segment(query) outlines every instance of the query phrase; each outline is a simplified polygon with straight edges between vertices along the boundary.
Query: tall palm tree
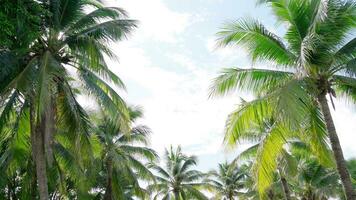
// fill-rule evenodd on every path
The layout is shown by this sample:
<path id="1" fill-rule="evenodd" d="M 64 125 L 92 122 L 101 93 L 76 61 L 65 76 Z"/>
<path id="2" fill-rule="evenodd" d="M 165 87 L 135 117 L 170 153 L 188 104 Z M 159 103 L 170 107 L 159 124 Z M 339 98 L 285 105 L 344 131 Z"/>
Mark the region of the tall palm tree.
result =
<path id="1" fill-rule="evenodd" d="M 240 193 L 243 193 L 242 190 L 244 187 L 244 179 L 246 175 L 246 171 L 242 169 L 237 166 L 237 165 L 233 163 L 228 163 L 226 162 L 218 165 L 218 170 L 213 170 L 208 173 L 209 177 L 207 180 L 207 182 L 212 189 L 214 193 L 214 199 L 231 200 L 237 199 Z"/>
<path id="2" fill-rule="evenodd" d="M 32 156 L 35 163 L 38 186 L 41 200 L 48 200 L 47 162 L 50 166 L 53 160 L 52 153 L 53 139 L 57 133 L 56 123 L 60 122 L 66 129 L 65 134 L 72 138 L 72 142 L 76 144 L 79 150 L 87 140 L 90 124 L 86 113 L 77 100 L 77 88 L 95 97 L 100 107 L 114 119 L 121 115 L 120 121 L 123 125 L 128 119 L 128 113 L 124 102 L 118 94 L 110 87 L 109 82 L 121 88 L 125 88 L 122 81 L 109 69 L 104 60 L 105 55 L 115 59 L 115 55 L 109 48 L 109 43 L 124 39 L 135 26 L 136 22 L 128 19 L 125 11 L 119 8 L 113 8 L 105 7 L 96 1 L 48 0 L 50 1 L 41 1 L 41 5 L 45 8 L 48 14 L 42 16 L 42 30 L 40 36 L 30 44 L 28 53 L 22 59 L 12 55 L 6 55 L 12 65 L 6 66 L 11 73 L 2 81 L 0 92 L 2 107 L 0 129 L 6 124 L 10 115 L 16 115 L 20 120 L 26 113 L 29 117 L 30 129 L 30 138 L 32 150 Z M 87 14 L 84 8 L 90 6 L 95 9 Z M 79 133 L 87 133 L 79 136 L 73 137 Z"/>
<path id="3" fill-rule="evenodd" d="M 150 131 L 146 126 L 140 125 L 134 126 L 135 121 L 142 116 L 142 111 L 138 108 L 130 108 L 130 116 L 131 126 L 133 126 L 128 134 L 123 131 L 120 127 L 106 119 L 102 120 L 98 126 L 96 134 L 102 147 L 100 159 L 103 167 L 103 174 L 105 174 L 105 191 L 104 200 L 124 199 L 125 193 L 122 191 L 125 191 L 124 186 L 131 184 L 133 191 L 139 191 L 138 195 L 142 196 L 143 192 L 138 181 L 143 180 L 149 181 L 154 179 L 154 176 L 146 166 L 143 161 L 153 162 L 157 157 L 155 151 L 147 147 L 143 146 L 148 144 L 148 136 Z"/>
<path id="4" fill-rule="evenodd" d="M 232 113 L 227 123 L 227 133 L 236 134 L 246 127 L 248 122 L 259 121 L 258 119 L 273 116 L 278 120 L 287 121 L 294 126 L 306 125 L 303 120 L 306 116 L 310 116 L 310 107 L 317 107 L 317 112 L 311 115 L 315 118 L 321 118 L 326 125 L 328 137 L 334 154 L 337 168 L 343 184 L 347 199 L 355 199 L 350 177 L 348 172 L 339 140 L 329 108 L 326 96 L 328 95 L 331 101 L 337 94 L 355 103 L 355 80 L 356 39 L 348 40 L 351 31 L 355 28 L 356 8 L 354 1 L 331 0 L 260 0 L 259 3 L 265 3 L 271 7 L 278 21 L 286 25 L 287 31 L 283 39 L 268 30 L 258 20 L 242 19 L 228 24 L 218 33 L 220 46 L 233 45 L 241 46 L 247 49 L 253 61 L 263 61 L 271 64 L 271 69 L 245 69 L 237 68 L 225 70 L 215 81 L 212 90 L 212 95 L 225 94 L 235 89 L 251 91 L 259 97 L 250 103 L 249 109 Z"/>
<path id="5" fill-rule="evenodd" d="M 175 151 L 171 145 L 170 151 L 166 150 L 165 155 L 165 167 L 163 168 L 156 164 L 152 164 L 151 168 L 156 172 L 156 181 L 148 186 L 148 190 L 155 196 L 152 198 L 156 200 L 160 198 L 166 200 L 175 199 L 173 200 L 177 200 L 198 199 L 196 200 L 208 199 L 198 188 L 204 187 L 205 185 L 202 181 L 204 177 L 204 174 L 197 170 L 190 169 L 196 165 L 197 161 L 196 157 L 192 156 L 188 156 L 184 155 L 181 151 L 181 147 L 179 145 Z"/>

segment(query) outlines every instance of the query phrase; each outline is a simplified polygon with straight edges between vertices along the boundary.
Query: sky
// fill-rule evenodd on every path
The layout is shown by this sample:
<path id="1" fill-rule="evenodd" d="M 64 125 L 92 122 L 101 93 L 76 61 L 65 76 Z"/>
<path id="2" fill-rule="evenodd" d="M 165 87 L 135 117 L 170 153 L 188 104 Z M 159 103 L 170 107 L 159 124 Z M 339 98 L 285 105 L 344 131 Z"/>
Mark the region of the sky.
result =
<path id="1" fill-rule="evenodd" d="M 198 156 L 199 162 L 198 167 L 203 170 L 207 170 L 215 168 L 219 162 L 232 159 L 243 149 L 249 144 L 240 144 L 234 149 L 226 149 L 223 144 L 223 133 L 225 121 L 229 113 L 238 105 L 240 97 L 250 100 L 254 97 L 247 93 L 235 93 L 227 97 L 210 99 L 208 97 L 210 85 L 221 69 L 229 67 L 269 67 L 261 63 L 252 65 L 243 49 L 229 48 L 220 49 L 216 47 L 215 42 L 216 38 L 215 34 L 223 24 L 244 17 L 252 17 L 261 21 L 269 30 L 278 34 L 283 34 L 283 27 L 277 26 L 269 9 L 262 6 L 256 6 L 254 0 L 103 0 L 106 5 L 124 8 L 129 14 L 131 18 L 139 21 L 138 27 L 128 39 L 112 46 L 119 58 L 119 61 L 109 61 L 110 68 L 123 79 L 127 87 L 127 92 L 118 91 L 132 105 L 137 105 L 142 107 L 144 111 L 144 118 L 139 122 L 150 127 L 152 131 L 151 140 L 151 146 L 162 155 L 166 147 L 181 145 L 183 150 L 186 154 Z M 333 114 L 342 147 L 347 158 L 356 156 L 355 134 L 356 126 L 356 115 L 355 108 L 350 108 L 342 102 L 336 101 L 336 109 Z"/>

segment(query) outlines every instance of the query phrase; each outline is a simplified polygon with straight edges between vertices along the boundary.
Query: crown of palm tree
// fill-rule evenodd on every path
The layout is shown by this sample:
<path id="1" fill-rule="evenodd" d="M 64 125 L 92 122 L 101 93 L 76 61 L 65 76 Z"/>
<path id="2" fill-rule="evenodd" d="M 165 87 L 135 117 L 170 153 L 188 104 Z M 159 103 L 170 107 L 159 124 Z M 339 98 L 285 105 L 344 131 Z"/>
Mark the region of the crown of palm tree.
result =
<path id="1" fill-rule="evenodd" d="M 246 176 L 246 172 L 244 169 L 240 168 L 234 163 L 228 163 L 226 162 L 218 165 L 218 170 L 209 171 L 208 176 L 211 177 L 206 180 L 209 185 L 209 186 L 214 192 L 214 199 L 221 199 L 232 200 L 237 198 L 240 194 L 244 194 L 242 190 L 243 190 L 244 186 L 244 179 Z"/>
<path id="2" fill-rule="evenodd" d="M 177 200 L 196 199 L 208 199 L 202 192 L 198 190 L 198 187 L 203 187 L 204 185 L 202 181 L 204 174 L 197 170 L 190 169 L 196 165 L 197 159 L 193 156 L 187 156 L 182 153 L 179 145 L 175 151 L 171 145 L 170 151 L 166 150 L 165 155 L 165 167 L 163 168 L 156 164 L 152 164 L 151 167 L 153 170 L 157 172 L 156 177 L 156 182 L 148 186 L 148 190 L 154 195 L 153 199 L 173 199 Z"/>

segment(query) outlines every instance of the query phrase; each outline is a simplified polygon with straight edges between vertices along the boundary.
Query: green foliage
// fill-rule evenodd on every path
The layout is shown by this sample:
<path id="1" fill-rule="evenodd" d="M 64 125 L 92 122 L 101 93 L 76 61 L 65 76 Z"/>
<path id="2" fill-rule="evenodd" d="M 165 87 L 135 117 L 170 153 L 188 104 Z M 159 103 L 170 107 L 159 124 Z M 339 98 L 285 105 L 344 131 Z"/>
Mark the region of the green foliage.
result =
<path id="1" fill-rule="evenodd" d="M 10 0 L 2 0 L 0 10 L 0 27 L 2 27 L 2 31 L 0 33 L 0 49 L 8 49 L 21 48 L 24 50 L 29 47 L 32 41 L 36 39 L 40 35 L 41 23 L 42 23 L 41 14 L 45 12 L 39 2 L 31 0 L 20 0 L 16 1 Z"/>
<path id="2" fill-rule="evenodd" d="M 226 162 L 218 165 L 218 170 L 213 170 L 208 173 L 209 179 L 208 177 L 206 181 L 210 190 L 214 193 L 214 199 L 223 199 L 232 200 L 236 197 L 247 195 L 244 191 L 247 187 L 246 186 L 245 180 L 248 175 L 248 172 L 246 166 L 239 167 L 233 163 L 230 164 Z"/>
<path id="3" fill-rule="evenodd" d="M 129 134 L 125 134 L 115 123 L 110 122 L 110 119 L 104 118 L 95 130 L 95 134 L 101 148 L 101 152 L 96 161 L 103 168 L 99 168 L 99 171 L 95 173 L 97 175 L 93 184 L 93 189 L 100 187 L 105 193 L 104 195 L 100 192 L 95 196 L 105 196 L 105 198 L 116 199 L 129 199 L 135 196 L 144 199 L 146 195 L 144 190 L 138 181 L 150 181 L 154 180 L 154 176 L 148 168 L 147 169 L 146 163 L 155 161 L 158 156 L 155 151 L 145 146 L 148 142 L 150 130 L 146 126 L 140 125 L 132 126 Z M 142 114 L 141 110 L 137 108 L 130 108 L 130 117 L 132 125 Z M 128 190 L 131 196 L 125 197 Z M 107 192 L 112 190 L 111 195 Z M 113 174 L 109 173 L 111 169 Z M 113 181 L 109 184 L 109 180 Z"/>
<path id="4" fill-rule="evenodd" d="M 89 94 L 95 98 L 100 106 L 100 110 L 109 116 L 123 132 L 129 132 L 129 112 L 125 102 L 112 88 L 111 84 L 124 88 L 122 81 L 107 67 L 104 57 L 116 58 L 109 48 L 109 43 L 119 41 L 127 36 L 136 26 L 136 21 L 128 19 L 126 12 L 119 8 L 106 8 L 98 1 L 69 1 L 65 0 L 35 1 L 20 0 L 18 1 L 4 1 L 0 15 L 6 29 L 1 35 L 0 62 L 1 66 L 0 103 L 0 130 L 14 130 L 1 133 L 1 156 L 4 161 L 0 164 L 10 177 L 24 168 L 17 160 L 27 156 L 25 160 L 31 159 L 31 149 L 37 149 L 36 144 L 44 143 L 44 147 L 38 146 L 46 160 L 39 160 L 40 156 L 33 156 L 37 163 L 43 163 L 47 172 L 49 183 L 44 183 L 37 180 L 39 187 L 47 184 L 51 194 L 64 197 L 75 196 L 85 199 L 88 194 L 87 188 L 90 182 L 85 178 L 93 172 L 88 167 L 93 163 L 94 153 L 92 147 L 92 127 L 87 112 L 77 101 L 78 95 Z M 21 126 L 27 126 L 26 132 L 21 128 L 21 134 L 28 134 L 23 140 L 28 143 L 23 154 L 13 150 L 11 143 L 16 141 L 17 137 L 13 136 Z M 29 179 L 29 187 L 36 188 L 36 181 Z M 22 120 L 23 116 L 21 110 L 26 110 L 27 116 L 27 121 Z M 26 170 L 32 172 L 34 162 Z M 47 195 L 42 192 L 39 194 L 42 200 Z M 94 9 L 92 13 L 86 13 L 87 8 Z M 36 197 L 37 193 L 34 188 L 31 194 Z M 15 172 L 10 170 L 11 166 L 15 166 Z M 67 174 L 67 170 L 73 170 L 72 174 Z M 34 135 L 43 135 L 34 139 Z M 74 194 L 68 191 L 76 189 Z"/>
<path id="5" fill-rule="evenodd" d="M 149 185 L 147 189 L 151 194 L 155 200 L 162 199 L 167 199 L 182 200 L 186 199 L 207 200 L 208 198 L 198 189 L 202 189 L 207 186 L 203 181 L 205 176 L 202 172 L 190 168 L 194 167 L 197 163 L 197 158 L 193 156 L 187 156 L 182 153 L 179 145 L 175 151 L 172 146 L 169 150 L 166 150 L 164 158 L 165 166 L 163 167 L 153 163 L 151 167 L 156 173 L 156 182 Z"/>
<path id="6" fill-rule="evenodd" d="M 211 96 L 225 95 L 234 91 L 248 91 L 255 95 L 256 99 L 249 102 L 242 101 L 241 105 L 227 117 L 225 132 L 225 141 L 229 146 L 233 146 L 245 140 L 254 141 L 261 139 L 261 127 L 265 127 L 266 121 L 271 119 L 275 122 L 267 129 L 261 148 L 257 151 L 260 168 L 255 175 L 260 195 L 265 198 L 268 193 L 267 188 L 273 181 L 273 172 L 276 168 L 278 158 L 288 139 L 298 139 L 308 144 L 309 148 L 324 166 L 333 166 L 333 161 L 328 154 L 328 135 L 323 115 L 320 110 L 317 98 L 329 94 L 331 99 L 337 95 L 346 98 L 353 103 L 355 98 L 355 84 L 354 61 L 356 57 L 355 44 L 355 39 L 350 40 L 350 34 L 355 28 L 356 3 L 352 1 L 331 0 L 327 1 L 315 0 L 270 0 L 258 2 L 265 4 L 271 8 L 279 23 L 283 23 L 287 30 L 284 36 L 280 37 L 269 31 L 257 20 L 241 19 L 227 24 L 217 34 L 219 46 L 225 46 L 232 45 L 246 49 L 253 62 L 261 61 L 268 64 L 273 69 L 246 69 L 236 68 L 226 69 L 215 79 L 211 88 Z"/>
<path id="7" fill-rule="evenodd" d="M 356 188 L 356 159 L 351 159 L 347 161 L 347 166 L 349 170 L 353 183 L 355 190 Z"/>

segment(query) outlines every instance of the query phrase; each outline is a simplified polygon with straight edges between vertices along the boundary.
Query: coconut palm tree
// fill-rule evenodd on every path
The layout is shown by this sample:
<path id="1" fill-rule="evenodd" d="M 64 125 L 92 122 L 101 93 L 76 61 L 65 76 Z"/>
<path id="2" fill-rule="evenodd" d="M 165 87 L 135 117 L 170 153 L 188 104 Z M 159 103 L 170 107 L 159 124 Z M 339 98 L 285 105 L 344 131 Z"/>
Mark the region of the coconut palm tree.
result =
<path id="1" fill-rule="evenodd" d="M 344 194 L 340 193 L 342 187 L 339 183 L 339 178 L 337 173 L 334 169 L 326 168 L 321 165 L 314 159 L 309 158 L 308 160 L 301 160 L 298 164 L 298 169 L 297 167 L 298 173 L 296 179 L 292 184 L 294 189 L 299 197 L 304 200 L 324 200 L 332 198 L 343 199 Z"/>
<path id="2" fill-rule="evenodd" d="M 314 157 L 310 155 L 310 147 L 306 144 L 295 139 L 285 143 L 285 150 L 276 158 L 271 159 L 278 159 L 278 165 L 276 171 L 273 173 L 275 178 L 270 185 L 269 192 L 273 188 L 274 192 L 276 190 L 276 186 L 281 188 L 283 192 L 283 199 L 293 199 L 293 196 L 303 199 L 312 199 L 319 200 L 331 198 L 342 198 L 343 194 L 340 195 L 339 178 L 336 171 L 332 168 L 328 168 L 321 165 L 319 161 Z M 257 175 L 262 174 L 257 170 L 263 170 L 267 168 L 260 167 L 261 163 L 259 162 L 260 158 L 259 152 L 263 151 L 263 140 L 258 143 L 248 148 L 240 154 L 235 160 L 235 162 L 243 160 L 253 160 L 254 162 L 252 169 L 252 173 L 258 176 L 253 178 L 258 181 L 260 177 Z"/>
<path id="3" fill-rule="evenodd" d="M 107 200 L 124 199 L 125 193 L 125 185 L 131 185 L 130 190 L 136 191 L 136 195 L 140 196 L 145 195 L 141 188 L 138 181 L 143 180 L 149 181 L 154 179 L 154 176 L 146 166 L 143 161 L 152 162 L 158 157 L 155 151 L 147 147 L 143 146 L 148 144 L 148 138 L 150 131 L 146 126 L 140 125 L 134 125 L 135 121 L 141 117 L 142 117 L 142 111 L 138 108 L 132 107 L 134 108 L 130 108 L 130 123 L 132 127 L 130 132 L 126 134 L 117 123 L 113 123 L 106 119 L 102 120 L 95 131 L 102 148 L 99 162 L 102 162 L 103 170 L 102 174 L 104 175 L 105 179 L 104 189 L 105 193 L 103 199 Z"/>
<path id="4" fill-rule="evenodd" d="M 291 194 L 286 178 L 289 172 L 293 172 L 289 166 L 291 162 L 290 156 L 286 148 L 289 148 L 297 142 L 295 141 L 302 141 L 305 147 L 309 151 L 314 153 L 318 158 L 320 162 L 327 166 L 333 166 L 332 157 L 327 143 L 319 141 L 322 138 L 327 139 L 327 137 L 324 133 L 325 127 L 316 121 L 312 117 L 308 117 L 304 121 L 309 122 L 310 126 L 299 127 L 294 129 L 287 123 L 275 120 L 276 119 L 267 119 L 261 118 L 259 123 L 252 121 L 246 129 L 235 134 L 230 134 L 226 133 L 224 140 L 227 146 L 235 147 L 238 142 L 245 142 L 252 143 L 253 145 L 240 154 L 235 161 L 247 159 L 254 161 L 253 170 L 253 177 L 255 181 L 261 197 L 266 197 L 269 188 L 276 182 L 276 177 L 283 188 L 286 199 L 291 199 Z M 250 103 L 243 100 L 238 109 L 238 110 L 243 112 L 246 108 L 250 107 Z M 321 131 L 317 131 L 319 128 Z"/>
<path id="5" fill-rule="evenodd" d="M 153 199 L 157 200 L 158 199 L 170 200 L 168 199 L 180 200 L 195 199 L 199 200 L 204 199 L 208 199 L 198 188 L 204 187 L 205 185 L 202 181 L 205 176 L 202 172 L 190 168 L 196 165 L 197 161 L 196 157 L 192 156 L 188 156 L 184 155 L 181 151 L 181 147 L 179 145 L 175 151 L 171 145 L 170 151 L 166 150 L 165 155 L 165 167 L 163 168 L 156 164 L 152 164 L 151 167 L 156 173 L 156 181 L 148 186 L 148 190 L 154 195 Z"/>
<path id="6" fill-rule="evenodd" d="M 125 103 L 117 93 L 110 87 L 109 82 L 121 88 L 125 88 L 122 81 L 109 69 L 104 60 L 105 55 L 111 58 L 115 58 L 115 54 L 109 48 L 109 43 L 118 41 L 126 37 L 135 26 L 136 22 L 128 19 L 125 11 L 119 8 L 113 8 L 105 7 L 96 1 L 81 0 L 77 1 L 59 0 L 41 1 L 41 6 L 45 8 L 48 14 L 42 16 L 42 30 L 39 37 L 30 44 L 26 56 L 19 58 L 11 52 L 4 54 L 11 65 L 7 65 L 9 73 L 2 82 L 0 90 L 1 102 L 2 107 L 0 129 L 7 123 L 10 115 L 17 115 L 18 122 L 25 114 L 29 116 L 30 138 L 32 150 L 32 156 L 35 163 L 38 186 L 41 200 L 48 200 L 47 162 L 50 166 L 53 160 L 52 153 L 53 139 L 57 133 L 57 122 L 66 128 L 63 134 L 68 136 L 76 144 L 78 149 L 87 142 L 90 124 L 86 113 L 77 100 L 78 88 L 94 97 L 104 112 L 113 118 L 124 119 L 119 121 L 124 125 L 128 119 L 128 113 Z M 93 12 L 85 13 L 87 7 L 93 7 Z M 76 137 L 72 135 L 81 135 Z"/>
<path id="7" fill-rule="evenodd" d="M 226 162 L 218 165 L 218 170 L 214 170 L 209 172 L 208 174 L 209 178 L 205 181 L 207 182 L 214 193 L 214 199 L 231 200 L 238 199 L 236 198 L 240 195 L 239 194 L 243 193 L 242 190 L 244 186 L 244 179 L 246 175 L 246 172 L 233 163 L 228 163 Z"/>
<path id="8" fill-rule="evenodd" d="M 214 82 L 212 89 L 212 95 L 222 95 L 236 89 L 253 92 L 258 98 L 250 103 L 249 109 L 236 111 L 230 115 L 227 126 L 227 133 L 234 135 L 246 128 L 250 122 L 257 122 L 262 118 L 269 118 L 273 115 L 277 119 L 281 121 L 288 121 L 289 126 L 306 126 L 304 119 L 312 116 L 321 123 L 325 123 L 329 141 L 333 151 L 337 169 L 343 184 L 347 199 L 355 199 L 350 177 L 346 165 L 341 147 L 328 104 L 327 95 L 333 105 L 332 99 L 337 95 L 346 98 L 353 102 L 355 101 L 355 59 L 356 55 L 355 44 L 356 39 L 350 39 L 349 34 L 355 27 L 355 13 L 356 7 L 354 1 L 331 0 L 324 1 L 320 0 L 260 0 L 259 3 L 264 3 L 271 7 L 278 21 L 286 25 L 287 29 L 283 39 L 267 30 L 265 26 L 256 20 L 248 19 L 242 19 L 225 25 L 222 31 L 218 33 L 220 46 L 235 45 L 246 48 L 253 61 L 263 61 L 269 64 L 274 69 L 249 69 L 235 68 L 225 70 Z M 317 111 L 313 114 L 309 114 L 312 107 L 316 107 Z"/>

